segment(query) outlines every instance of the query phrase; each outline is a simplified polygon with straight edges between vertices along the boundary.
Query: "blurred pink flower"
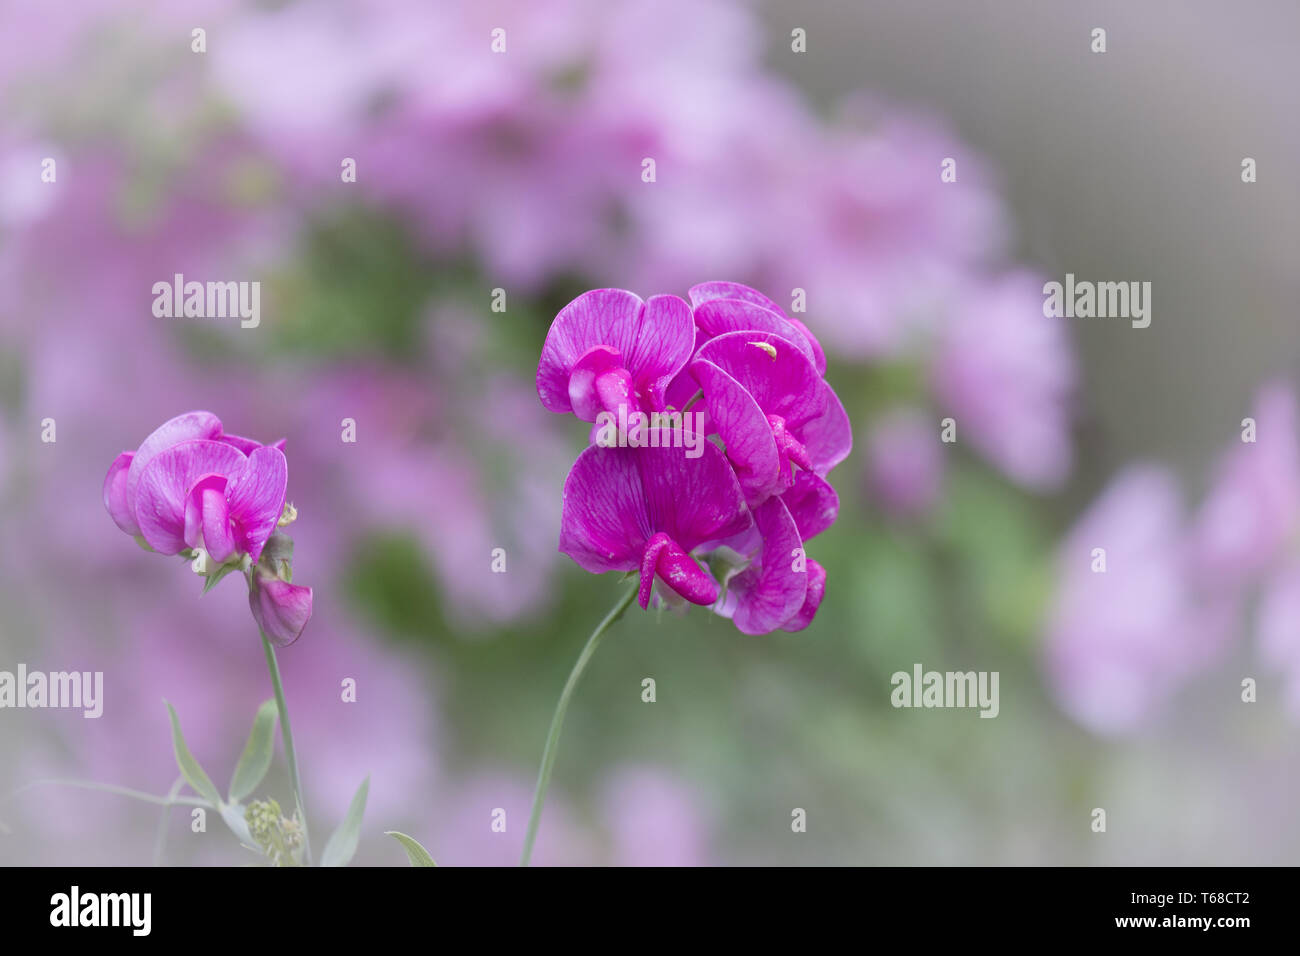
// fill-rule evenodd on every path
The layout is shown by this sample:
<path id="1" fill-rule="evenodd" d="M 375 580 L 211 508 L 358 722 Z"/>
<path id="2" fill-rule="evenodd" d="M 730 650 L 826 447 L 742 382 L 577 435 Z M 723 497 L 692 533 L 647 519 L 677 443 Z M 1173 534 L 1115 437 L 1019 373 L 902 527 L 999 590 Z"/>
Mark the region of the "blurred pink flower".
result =
<path id="1" fill-rule="evenodd" d="M 622 866 L 662 866 L 685 867 L 710 865 L 712 859 L 705 820 L 697 795 L 681 781 L 661 770 L 646 766 L 626 766 L 612 772 L 602 788 L 600 805 L 611 840 L 611 863 Z"/>
<path id="2" fill-rule="evenodd" d="M 1284 545 L 1300 536 L 1300 424 L 1294 391 L 1284 382 L 1272 382 L 1259 389 L 1251 416 L 1255 419 L 1254 441 L 1233 440 L 1219 463 L 1213 485 L 1198 512 L 1194 526 L 1195 550 L 1199 570 L 1207 586 L 1238 590 L 1276 562 Z"/>
<path id="3" fill-rule="evenodd" d="M 1286 708 L 1293 717 L 1300 721 L 1300 557 L 1293 557 L 1289 562 L 1275 571 L 1265 583 L 1257 614 L 1256 630 L 1261 658 L 1267 664 L 1282 673 L 1284 684 L 1283 698 Z"/>
<path id="4" fill-rule="evenodd" d="M 872 424 L 867 449 L 867 491 L 886 512 L 899 517 L 912 517 L 927 512 L 936 502 L 942 489 L 945 463 L 938 419 L 917 409 L 899 408 L 887 413 Z"/>
<path id="5" fill-rule="evenodd" d="M 822 140 L 802 169 L 794 169 L 798 183 L 809 184 L 808 214 L 792 220 L 799 228 L 780 230 L 789 245 L 780 259 L 787 286 L 807 289 L 808 307 L 829 349 L 845 358 L 860 361 L 923 353 L 931 336 L 946 325 L 980 275 L 1000 259 L 1006 246 L 1007 218 L 982 159 L 932 120 L 889 107 L 861 94 L 846 101 L 837 124 L 819 135 Z M 940 178 L 942 160 L 957 159 L 958 181 L 944 184 Z"/>
<path id="6" fill-rule="evenodd" d="M 409 533 L 424 552 L 445 600 L 442 605 L 457 627 L 473 631 L 509 622 L 547 605 L 554 566 L 550 560 L 559 528 L 559 507 L 552 490 L 561 480 L 569 453 L 556 428 L 522 379 L 501 373 L 463 381 L 452 373 L 426 375 L 375 365 L 337 366 L 316 376 L 293 401 L 305 437 L 306 471 L 317 476 L 320 494 L 329 502 L 349 502 L 333 509 L 334 535 L 353 540 L 375 531 Z M 340 427 L 346 418 L 356 422 L 356 444 L 343 444 Z M 506 573 L 493 572 L 493 552 L 503 548 Z M 453 403 L 445 397 L 453 392 L 460 397 Z"/>
<path id="7" fill-rule="evenodd" d="M 1060 549 L 1058 591 L 1049 617 L 1046 656 L 1047 674 L 1068 714 L 1092 730 L 1107 734 L 1130 731 L 1138 727 L 1187 678 L 1209 662 L 1228 634 L 1220 609 L 1204 606 L 1191 579 L 1179 490 L 1173 476 L 1154 467 L 1134 467 L 1121 474 L 1079 520 Z"/>
<path id="8" fill-rule="evenodd" d="M 1072 454 L 1069 427 L 1069 407 L 1076 380 L 1076 369 L 1066 330 L 1058 320 L 1043 317 L 1041 282 L 1029 273 L 1015 272 L 969 288 L 954 305 L 954 313 L 939 333 L 930 380 L 940 413 L 957 421 L 957 443 L 967 442 L 1010 478 L 1032 489 L 1047 489 L 1059 485 L 1071 468 Z"/>

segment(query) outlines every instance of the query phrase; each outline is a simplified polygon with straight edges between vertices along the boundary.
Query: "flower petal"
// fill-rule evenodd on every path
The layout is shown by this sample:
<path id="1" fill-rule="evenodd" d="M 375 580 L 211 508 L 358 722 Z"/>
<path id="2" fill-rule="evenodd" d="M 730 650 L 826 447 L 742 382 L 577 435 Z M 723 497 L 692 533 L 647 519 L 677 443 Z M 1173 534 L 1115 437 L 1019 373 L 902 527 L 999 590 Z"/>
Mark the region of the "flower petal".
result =
<path id="1" fill-rule="evenodd" d="M 293 643 L 300 637 L 311 617 L 312 611 L 312 589 L 273 578 L 260 578 L 249 591 L 250 608 L 260 628 L 276 646 L 283 647 Z"/>
<path id="2" fill-rule="evenodd" d="M 722 452 L 711 442 L 696 435 L 698 457 L 692 457 L 682 430 L 646 429 L 645 434 L 650 446 L 632 449 L 640 473 L 650 526 L 655 531 L 664 531 L 687 553 L 707 542 L 737 534 L 750 526 L 751 520 L 737 478 Z"/>
<path id="3" fill-rule="evenodd" d="M 112 463 L 105 477 L 102 491 L 104 504 L 111 518 L 120 529 L 132 536 L 140 533 L 126 492 L 128 471 L 134 456 L 134 452 L 124 451 Z"/>
<path id="4" fill-rule="evenodd" d="M 739 283 L 727 281 L 712 281 L 694 285 L 688 293 L 692 306 L 697 307 L 706 302 L 718 299 L 734 299 L 754 304 L 771 311 L 779 316 L 784 314 L 782 308 L 771 299 L 752 287 Z"/>
<path id="5" fill-rule="evenodd" d="M 778 336 L 794 346 L 807 357 L 816 371 L 816 354 L 809 340 L 799 328 L 778 312 L 750 302 L 734 299 L 715 299 L 703 303 L 695 309 L 694 318 L 703 338 L 710 338 L 736 332 L 767 332 Z M 824 360 L 819 374 L 824 372 Z"/>
<path id="6" fill-rule="evenodd" d="M 184 536 L 186 544 L 193 548 L 201 544 L 216 563 L 222 564 L 236 552 L 236 546 L 227 499 L 228 478 L 224 475 L 210 474 L 202 477 L 193 485 L 186 499 Z"/>
<path id="7" fill-rule="evenodd" d="M 771 299 L 751 287 L 738 283 L 722 281 L 700 283 L 690 289 L 689 296 L 693 307 L 697 308 L 706 302 L 723 299 L 739 300 L 765 309 L 784 319 L 802 335 L 811 349 L 811 356 L 819 374 L 824 375 L 826 370 L 825 354 L 819 342 L 805 323 L 785 313 L 781 307 Z"/>
<path id="8" fill-rule="evenodd" d="M 287 459 L 278 448 L 271 446 L 258 447 L 249 457 L 242 472 L 233 478 L 228 495 L 230 514 L 236 529 L 236 543 L 239 549 L 249 554 L 254 562 L 259 559 L 263 546 L 274 531 L 284 510 L 287 486 Z"/>
<path id="9" fill-rule="evenodd" d="M 594 444 L 582 452 L 571 470 L 564 486 L 560 550 L 592 573 L 639 570 L 647 543 L 656 532 L 664 532 L 685 552 L 705 542 L 738 533 L 750 524 L 741 490 L 730 465 L 713 443 L 691 435 L 698 457 L 691 457 L 684 432 L 665 429 L 645 429 L 642 433 L 645 447 L 604 447 Z"/>
<path id="10" fill-rule="evenodd" d="M 250 455 L 258 448 L 262 447 L 262 443 L 240 436 L 224 433 L 214 440 L 217 440 L 232 445 L 246 455 Z M 278 444 L 282 446 L 284 442 L 283 438 Z"/>
<path id="11" fill-rule="evenodd" d="M 778 333 L 746 331 L 720 335 L 703 344 L 694 362 L 707 361 L 723 369 L 751 394 L 765 415 L 777 415 L 785 420 L 786 427 L 792 431 L 820 416 L 827 410 L 828 390 L 807 356 Z"/>
<path id="12" fill-rule="evenodd" d="M 838 515 L 839 501 L 837 493 L 825 480 L 811 472 L 801 470 L 795 476 L 794 485 L 781 496 L 796 524 L 801 540 L 807 542 L 833 525 Z"/>
<path id="13" fill-rule="evenodd" d="M 797 613 L 780 626 L 783 631 L 794 632 L 804 629 L 812 622 L 824 597 L 827 573 L 819 563 L 811 559 L 807 559 L 807 594 L 803 605 Z"/>
<path id="14" fill-rule="evenodd" d="M 819 341 L 806 324 L 797 318 L 787 317 L 788 321 L 800 332 L 811 348 L 814 365 L 819 375 L 826 375 L 827 362 L 825 353 Z"/>
<path id="15" fill-rule="evenodd" d="M 610 346 L 597 345 L 586 351 L 575 363 L 568 379 L 568 397 L 573 413 L 581 420 L 594 422 L 600 411 L 604 410 L 599 383 L 602 374 L 622 369 L 624 363 L 621 354 Z"/>
<path id="16" fill-rule="evenodd" d="M 627 367 L 632 374 L 639 391 L 650 398 L 650 410 L 663 410 L 664 395 L 669 384 L 691 358 L 695 344 L 695 325 L 690 305 L 675 295 L 655 295 L 647 300 L 641 320 L 621 349 L 627 360 Z"/>
<path id="17" fill-rule="evenodd" d="M 562 495 L 562 514 L 559 550 L 569 556 L 585 570 L 596 574 L 613 570 L 628 571 L 638 568 L 646 543 L 652 535 L 644 493 L 631 449 L 591 445 L 578 456 L 566 479 Z"/>
<path id="18" fill-rule="evenodd" d="M 192 411 L 178 416 L 161 425 L 142 442 L 135 454 L 127 473 L 126 490 L 126 502 L 133 516 L 138 510 L 137 493 L 144 471 L 159 453 L 181 442 L 196 439 L 218 439 L 222 433 L 222 423 L 214 414 L 204 411 Z M 136 520 L 137 529 L 133 533 L 141 533 L 138 516 Z"/>
<path id="19" fill-rule="evenodd" d="M 659 532 L 652 537 L 645 550 L 641 565 L 641 579 L 638 597 L 639 604 L 644 610 L 648 607 L 652 586 L 656 576 L 677 595 L 694 604 L 707 606 L 717 601 L 720 589 L 715 579 L 665 533 Z"/>
<path id="20" fill-rule="evenodd" d="M 660 410 L 667 385 L 688 361 L 694 345 L 694 322 L 689 305 L 675 296 L 655 296 L 644 302 L 632 292 L 616 289 L 587 291 L 564 307 L 554 319 L 542 350 L 536 381 L 539 396 L 547 409 L 561 413 L 576 412 L 570 398 L 570 377 L 581 359 L 592 349 L 604 345 L 621 355 L 638 391 L 652 410 Z"/>
<path id="21" fill-rule="evenodd" d="M 759 405 L 746 389 L 723 369 L 708 361 L 697 360 L 690 365 L 691 374 L 704 392 L 703 403 L 708 410 L 711 427 L 720 435 L 726 446 L 726 454 L 733 466 L 747 503 L 755 504 L 784 490 L 781 475 L 781 459 L 771 426 Z"/>
<path id="22" fill-rule="evenodd" d="M 200 479 L 210 475 L 222 475 L 230 479 L 242 474 L 248 459 L 233 446 L 216 441 L 188 439 L 155 454 L 141 477 L 136 496 L 136 519 L 142 535 L 153 549 L 164 554 L 175 554 L 186 548 L 185 531 L 186 506 L 190 491 Z"/>
<path id="23" fill-rule="evenodd" d="M 805 602 L 809 579 L 805 568 L 808 563 L 803 555 L 803 546 L 793 518 L 780 498 L 771 498 L 753 510 L 754 521 L 762 536 L 762 546 L 750 566 L 733 578 L 728 585 L 728 592 L 736 597 L 731 617 L 739 630 L 747 634 L 766 634 L 780 627 L 798 613 Z"/>
<path id="24" fill-rule="evenodd" d="M 822 414 L 802 426 L 792 429 L 803 444 L 815 472 L 823 477 L 836 465 L 845 459 L 852 450 L 852 432 L 848 415 L 837 395 L 828 383 L 823 382 L 823 392 L 825 396 L 825 409 Z"/>

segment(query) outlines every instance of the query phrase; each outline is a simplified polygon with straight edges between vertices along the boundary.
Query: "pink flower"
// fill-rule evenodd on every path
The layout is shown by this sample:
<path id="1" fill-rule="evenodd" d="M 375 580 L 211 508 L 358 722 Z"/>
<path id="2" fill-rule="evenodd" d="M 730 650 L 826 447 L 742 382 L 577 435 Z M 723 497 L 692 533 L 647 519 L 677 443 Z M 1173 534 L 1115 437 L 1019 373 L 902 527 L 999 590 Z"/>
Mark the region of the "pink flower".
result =
<path id="1" fill-rule="evenodd" d="M 640 573 L 639 604 L 647 608 L 657 580 L 660 600 L 708 605 L 749 635 L 801 629 L 811 622 L 825 593 L 826 570 L 806 556 L 803 544 L 832 525 L 838 512 L 838 497 L 823 477 L 850 452 L 851 432 L 845 409 L 824 379 L 825 359 L 813 334 L 758 291 L 732 282 L 711 282 L 690 289 L 695 309 L 683 315 L 675 298 L 661 295 L 644 304 L 629 293 L 603 289 L 580 297 L 558 315 L 547 338 L 538 372 L 538 390 L 546 407 L 590 420 L 602 412 L 676 409 L 679 418 L 698 385 L 707 415 L 620 432 L 615 448 L 597 431 L 597 443 L 581 454 L 565 482 L 560 549 L 590 572 L 620 571 Z M 717 577 L 698 562 L 706 554 L 724 575 L 725 595 Z M 715 433 L 723 450 L 705 438 Z"/>
<path id="2" fill-rule="evenodd" d="M 655 296 L 645 302 L 630 292 L 613 288 L 584 293 L 559 312 L 548 333 L 538 366 L 537 389 L 543 405 L 553 412 L 574 414 L 581 420 L 594 422 L 602 410 L 617 416 L 631 410 L 660 411 L 665 408 L 664 391 L 691 355 L 694 333 L 690 307 L 681 299 L 668 295 Z"/>
<path id="3" fill-rule="evenodd" d="M 219 565 L 237 554 L 248 554 L 255 564 L 284 510 L 287 481 L 287 464 L 280 446 L 264 446 L 238 436 L 223 435 L 221 421 L 209 412 L 191 412 L 170 420 L 145 439 L 136 452 L 123 452 L 111 465 L 104 483 L 104 503 L 115 522 L 125 532 L 141 537 L 154 551 L 169 555 L 203 547 Z"/>
<path id="4" fill-rule="evenodd" d="M 591 446 L 580 455 L 565 482 L 560 548 L 588 572 L 637 571 L 640 575 L 639 605 L 646 609 L 656 579 L 681 598 L 696 604 L 711 605 L 719 596 L 719 584 L 689 554 L 701 544 L 737 534 L 751 523 L 735 477 L 721 453 L 707 441 L 700 442 L 701 458 L 693 459 L 686 456 L 681 432 L 653 429 L 644 436 L 659 445 L 627 448 Z"/>
<path id="5" fill-rule="evenodd" d="M 287 467 L 282 441 L 270 447 L 240 436 L 225 434 L 220 420 L 210 412 L 196 411 L 177 416 L 159 427 L 133 452 L 122 452 L 110 467 L 103 485 L 103 503 L 116 524 L 151 550 L 166 555 L 182 554 L 195 560 L 194 570 L 206 577 L 209 587 L 234 568 L 243 571 L 248 580 L 250 609 L 266 636 L 282 646 L 297 640 L 311 616 L 312 589 L 292 584 L 292 540 L 275 529 L 293 519 L 293 508 L 286 509 Z"/>

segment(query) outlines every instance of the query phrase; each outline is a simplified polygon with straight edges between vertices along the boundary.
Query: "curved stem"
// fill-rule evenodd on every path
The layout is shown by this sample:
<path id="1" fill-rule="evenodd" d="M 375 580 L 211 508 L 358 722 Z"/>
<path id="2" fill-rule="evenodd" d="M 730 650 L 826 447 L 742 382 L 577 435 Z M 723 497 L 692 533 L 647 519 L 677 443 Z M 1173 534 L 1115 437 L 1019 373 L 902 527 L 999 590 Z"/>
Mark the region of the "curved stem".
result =
<path id="1" fill-rule="evenodd" d="M 273 646 L 264 632 L 259 628 L 263 643 L 275 697 L 282 734 L 282 738 L 298 815 L 301 821 L 303 836 L 304 858 L 307 865 L 311 866 L 312 858 L 307 819 L 290 723 L 277 660 Z"/>
<path id="2" fill-rule="evenodd" d="M 53 778 L 42 778 L 27 783 L 13 790 L 9 796 L 14 796 L 34 787 L 49 785 L 56 786 L 66 786 L 98 791 L 130 798 L 163 807 L 179 805 L 208 808 L 213 807 L 207 800 L 197 797 L 178 795 L 159 796 L 125 787 L 77 779 Z"/>
<path id="3" fill-rule="evenodd" d="M 570 700 L 583 673 L 605 632 L 626 610 L 638 594 L 638 583 L 634 582 L 630 589 L 620 599 L 593 631 L 577 660 L 561 693 L 555 709 L 546 741 L 539 773 L 520 865 L 525 867 L 529 864 L 545 798 L 558 749 L 559 740 L 564 720 Z"/>

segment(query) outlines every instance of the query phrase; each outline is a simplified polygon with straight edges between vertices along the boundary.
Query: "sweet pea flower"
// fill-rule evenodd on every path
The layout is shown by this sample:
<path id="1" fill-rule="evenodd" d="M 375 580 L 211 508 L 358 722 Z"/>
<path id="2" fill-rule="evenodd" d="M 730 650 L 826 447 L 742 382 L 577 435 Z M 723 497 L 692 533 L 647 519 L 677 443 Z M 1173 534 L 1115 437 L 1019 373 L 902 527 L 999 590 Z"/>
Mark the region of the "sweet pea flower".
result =
<path id="1" fill-rule="evenodd" d="M 291 584 L 292 542 L 276 528 L 293 520 L 297 512 L 286 503 L 287 467 L 282 441 L 270 446 L 236 435 L 225 434 L 221 421 L 209 411 L 182 414 L 158 427 L 134 452 L 122 452 L 110 467 L 103 484 L 104 505 L 117 526 L 148 549 L 165 555 L 181 555 L 193 560 L 192 568 L 212 586 L 232 570 L 241 570 L 249 580 L 251 612 L 270 639 L 283 646 L 298 638 L 311 615 L 311 589 Z"/>
<path id="2" fill-rule="evenodd" d="M 560 549 L 586 570 L 597 574 L 609 571 L 640 572 L 639 605 L 647 609 L 656 578 L 670 593 L 659 592 L 668 601 L 677 596 L 697 605 L 712 605 L 719 598 L 719 584 L 690 554 L 702 544 L 740 534 L 752 522 L 735 475 L 720 451 L 709 442 L 702 442 L 700 458 L 689 458 L 682 452 L 683 440 L 664 429 L 649 429 L 644 437 L 649 444 L 626 447 L 589 446 L 577 459 L 564 485 Z"/>
<path id="3" fill-rule="evenodd" d="M 301 635 L 312 615 L 313 604 L 311 587 L 292 584 L 292 567 L 293 541 L 279 531 L 272 534 L 260 559 L 249 575 L 249 601 L 250 609 L 260 628 L 275 643 L 280 646 L 291 644 Z"/>
<path id="4" fill-rule="evenodd" d="M 812 360 L 786 337 L 776 332 L 737 331 L 712 337 L 700 348 L 690 366 L 690 374 L 700 386 L 713 428 L 723 440 L 749 504 L 755 505 L 790 488 L 794 479 L 792 464 L 822 477 L 847 456 L 852 442 L 847 414 L 832 388 L 820 377 Z"/>
<path id="5" fill-rule="evenodd" d="M 824 477 L 851 449 L 851 432 L 845 409 L 824 378 L 825 357 L 813 334 L 759 291 L 733 282 L 706 282 L 690 288 L 692 329 L 677 328 L 670 362 L 661 347 L 657 362 L 622 362 L 618 355 L 649 355 L 638 343 L 655 302 L 672 302 L 659 311 L 678 317 L 680 300 L 660 295 L 645 303 L 630 294 L 604 289 L 580 297 L 558 315 L 548 337 L 538 374 L 539 393 L 552 411 L 577 411 L 579 419 L 617 410 L 686 411 L 698 392 L 703 410 L 688 415 L 672 412 L 659 421 L 610 435 L 608 427 L 593 431 L 594 443 L 576 461 L 565 484 L 560 549 L 586 570 L 639 572 L 639 606 L 647 608 L 653 592 L 667 605 L 704 604 L 749 635 L 803 629 L 814 619 L 825 592 L 826 570 L 805 555 L 804 544 L 831 526 L 838 515 L 839 498 Z M 601 345 L 610 342 L 632 342 L 631 347 Z"/>
<path id="6" fill-rule="evenodd" d="M 645 302 L 631 292 L 614 288 L 585 292 L 562 309 L 552 323 L 541 354 L 536 379 L 538 393 L 544 406 L 555 413 L 573 413 L 581 420 L 594 422 L 602 410 L 617 416 L 620 410 L 661 411 L 665 409 L 665 390 L 690 358 L 695 340 L 692 311 L 685 301 L 673 295 L 656 295 Z"/>
<path id="7" fill-rule="evenodd" d="M 254 564 L 284 511 L 287 482 L 287 463 L 279 446 L 264 446 L 237 436 L 223 436 L 221 422 L 209 412 L 191 412 L 171 420 L 150 435 L 135 453 L 125 452 L 113 463 L 105 480 L 105 505 L 120 528 L 143 538 L 152 550 L 169 555 L 202 548 L 219 565 L 237 554 L 248 554 Z"/>
<path id="8" fill-rule="evenodd" d="M 269 447 L 239 436 L 224 434 L 221 421 L 210 412 L 196 411 L 177 416 L 156 429 L 134 452 L 123 452 L 111 465 L 103 486 L 105 508 L 121 530 L 138 538 L 160 553 L 175 554 L 197 543 L 185 540 L 208 528 L 214 535 L 213 547 L 227 557 L 235 550 L 233 519 L 239 520 L 241 540 L 254 560 L 283 510 L 287 471 L 282 451 L 283 441 Z M 278 495 L 279 507 L 264 534 L 252 511 L 273 504 Z M 213 494 L 219 489 L 227 494 L 225 522 L 220 521 L 219 504 Z M 186 471 L 196 471 L 191 481 L 185 482 Z M 164 500 L 179 493 L 179 500 Z"/>

